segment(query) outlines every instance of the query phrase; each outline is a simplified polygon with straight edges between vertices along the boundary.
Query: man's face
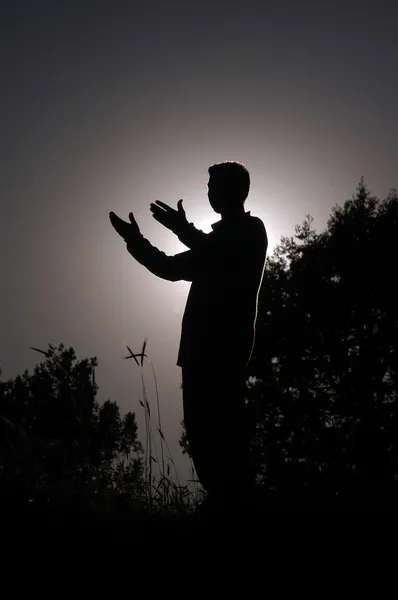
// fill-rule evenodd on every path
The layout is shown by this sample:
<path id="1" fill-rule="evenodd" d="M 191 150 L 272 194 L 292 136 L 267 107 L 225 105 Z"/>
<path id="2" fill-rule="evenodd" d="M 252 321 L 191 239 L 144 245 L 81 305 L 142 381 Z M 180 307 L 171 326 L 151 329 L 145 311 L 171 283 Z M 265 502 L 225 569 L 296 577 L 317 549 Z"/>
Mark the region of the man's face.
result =
<path id="1" fill-rule="evenodd" d="M 215 178 L 210 175 L 208 183 L 208 196 L 209 202 L 211 206 L 216 213 L 220 213 L 223 211 L 225 200 L 225 191 L 223 181 L 221 177 Z"/>

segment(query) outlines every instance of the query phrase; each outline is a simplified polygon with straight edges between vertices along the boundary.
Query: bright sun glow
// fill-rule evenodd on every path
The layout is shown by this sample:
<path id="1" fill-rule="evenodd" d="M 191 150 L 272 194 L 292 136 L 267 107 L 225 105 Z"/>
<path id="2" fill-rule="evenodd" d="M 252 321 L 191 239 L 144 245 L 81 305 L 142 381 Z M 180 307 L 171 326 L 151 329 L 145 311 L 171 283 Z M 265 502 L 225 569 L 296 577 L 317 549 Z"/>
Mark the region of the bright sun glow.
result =
<path id="1" fill-rule="evenodd" d="M 211 225 L 218 221 L 220 219 L 220 215 L 219 215 L 215 213 L 204 216 L 198 218 L 193 221 L 196 228 L 205 232 L 206 233 L 208 233 L 212 231 Z"/>

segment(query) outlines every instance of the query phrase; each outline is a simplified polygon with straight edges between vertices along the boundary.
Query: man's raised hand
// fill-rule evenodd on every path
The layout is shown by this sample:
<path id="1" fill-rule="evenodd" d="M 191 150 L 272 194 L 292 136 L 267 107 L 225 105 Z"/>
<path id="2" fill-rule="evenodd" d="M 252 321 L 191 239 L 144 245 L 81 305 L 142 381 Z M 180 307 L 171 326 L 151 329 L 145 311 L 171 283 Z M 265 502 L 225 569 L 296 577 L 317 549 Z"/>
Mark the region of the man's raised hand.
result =
<path id="1" fill-rule="evenodd" d="M 132 212 L 129 213 L 129 217 L 130 223 L 125 222 L 112 211 L 108 215 L 113 226 L 122 238 L 123 237 L 126 242 L 140 234 L 140 230 L 138 225 L 134 217 Z"/>
<path id="2" fill-rule="evenodd" d="M 177 204 L 177 210 L 158 200 L 154 203 L 150 203 L 150 209 L 155 219 L 164 226 L 176 233 L 188 223 L 184 209 L 182 206 L 183 199 L 180 199 Z"/>

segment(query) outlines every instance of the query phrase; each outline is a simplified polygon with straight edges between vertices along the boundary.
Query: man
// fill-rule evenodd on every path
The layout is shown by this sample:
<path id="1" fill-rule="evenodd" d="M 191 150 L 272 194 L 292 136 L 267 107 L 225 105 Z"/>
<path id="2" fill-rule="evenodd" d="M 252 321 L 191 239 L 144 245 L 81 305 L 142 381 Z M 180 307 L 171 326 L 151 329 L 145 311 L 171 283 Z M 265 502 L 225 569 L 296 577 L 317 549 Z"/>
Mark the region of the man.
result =
<path id="1" fill-rule="evenodd" d="M 244 210 L 244 203 L 249 193 L 250 179 L 248 171 L 241 163 L 228 161 L 209 167 L 208 199 L 215 212 L 221 215 L 221 220 L 212 225 L 213 231 L 208 234 L 196 229 L 193 224 L 188 222 L 180 199 L 175 210 L 159 200 L 150 206 L 154 218 L 175 233 L 179 239 L 189 250 L 170 257 L 150 244 L 142 235 L 132 213 L 129 214 L 130 223 L 124 222 L 111 211 L 110 219 L 114 227 L 127 243 L 127 250 L 135 259 L 157 276 L 172 281 L 183 280 L 192 282 L 183 318 L 177 365 L 182 368 L 184 422 L 190 451 L 199 480 L 211 496 L 219 498 L 243 493 L 248 483 L 248 459 L 249 441 L 245 424 L 244 396 L 246 377 L 245 373 L 254 345 L 258 294 L 263 275 L 268 241 L 263 221 Z"/>

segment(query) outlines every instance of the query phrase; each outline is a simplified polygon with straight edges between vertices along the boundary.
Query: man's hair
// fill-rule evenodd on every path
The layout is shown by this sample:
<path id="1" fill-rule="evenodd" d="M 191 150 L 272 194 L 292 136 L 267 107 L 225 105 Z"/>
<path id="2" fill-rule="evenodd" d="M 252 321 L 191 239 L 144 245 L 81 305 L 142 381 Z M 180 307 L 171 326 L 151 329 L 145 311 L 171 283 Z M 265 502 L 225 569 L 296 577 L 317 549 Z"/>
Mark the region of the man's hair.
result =
<path id="1" fill-rule="evenodd" d="M 242 163 L 235 161 L 226 161 L 214 164 L 208 168 L 209 175 L 215 178 L 221 177 L 227 194 L 231 196 L 238 201 L 244 203 L 248 195 L 250 187 L 250 176 L 248 170 Z"/>

